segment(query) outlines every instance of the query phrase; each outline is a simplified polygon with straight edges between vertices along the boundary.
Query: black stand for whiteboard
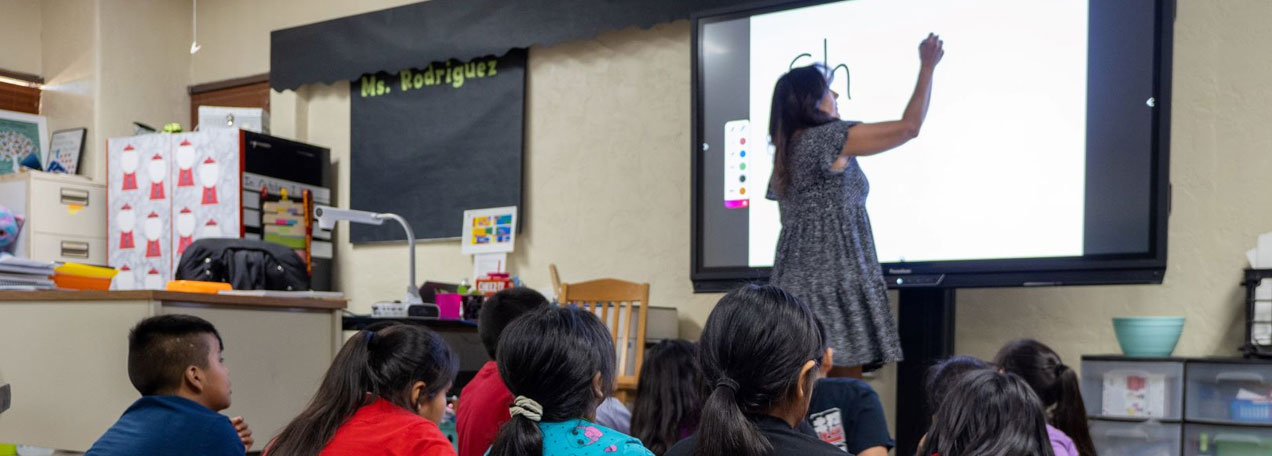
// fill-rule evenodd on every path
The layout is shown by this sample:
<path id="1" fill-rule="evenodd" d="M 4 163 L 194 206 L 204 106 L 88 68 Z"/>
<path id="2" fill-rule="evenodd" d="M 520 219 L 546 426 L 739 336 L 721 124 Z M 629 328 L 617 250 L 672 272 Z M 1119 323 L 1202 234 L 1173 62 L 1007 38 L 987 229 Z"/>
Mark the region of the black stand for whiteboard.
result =
<path id="1" fill-rule="evenodd" d="M 913 455 L 930 422 L 931 411 L 926 406 L 924 381 L 926 369 L 936 361 L 952 356 L 954 347 L 955 289 L 938 288 L 899 289 L 899 315 L 898 328 L 905 359 L 898 366 L 896 398 L 896 455 Z"/>

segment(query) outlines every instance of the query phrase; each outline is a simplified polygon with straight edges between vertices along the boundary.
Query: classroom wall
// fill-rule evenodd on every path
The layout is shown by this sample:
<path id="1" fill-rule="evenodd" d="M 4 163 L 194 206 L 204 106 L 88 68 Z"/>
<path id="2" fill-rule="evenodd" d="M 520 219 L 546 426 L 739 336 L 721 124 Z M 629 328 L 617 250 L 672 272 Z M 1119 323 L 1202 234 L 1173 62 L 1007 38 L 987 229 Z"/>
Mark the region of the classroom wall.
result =
<path id="1" fill-rule="evenodd" d="M 41 75 L 43 71 L 41 41 L 42 33 L 41 0 L 0 0 L 0 47 L 4 48 L 0 55 L 0 69 L 28 74 Z"/>
<path id="2" fill-rule="evenodd" d="M 547 288 L 547 264 L 557 263 L 566 282 L 608 276 L 652 282 L 652 303 L 680 308 L 682 337 L 695 338 L 718 295 L 692 293 L 688 279 L 689 261 L 689 25 L 683 21 L 646 30 L 625 30 L 547 48 L 532 48 L 527 105 L 526 180 L 526 230 L 512 259 L 512 269 L 534 287 Z M 1272 33 L 1259 19 L 1272 16 L 1272 3 L 1260 0 L 1180 1 L 1176 32 L 1172 172 L 1175 200 L 1170 225 L 1169 268 L 1164 285 L 968 290 L 958 292 L 957 351 L 989 358 L 1006 339 L 1022 336 L 1036 337 L 1054 346 L 1075 367 L 1081 354 L 1117 352 L 1109 318 L 1119 315 L 1184 315 L 1188 317 L 1178 355 L 1231 355 L 1239 344 L 1240 315 L 1237 285 L 1245 251 L 1257 233 L 1272 230 L 1272 211 L 1266 211 L 1270 183 L 1272 131 L 1264 125 L 1272 118 L 1271 57 L 1259 47 Z M 390 1 L 364 3 L 236 0 L 200 4 L 200 40 L 206 47 L 193 61 L 191 84 L 268 72 L 268 30 L 405 3 Z M 349 108 L 347 83 L 309 86 L 299 91 L 272 94 L 274 132 L 330 147 L 338 170 L 337 196 L 348 202 Z M 372 302 L 401 296 L 406 252 L 400 245 L 353 246 L 340 242 L 337 280 L 357 312 L 367 312 Z M 419 246 L 420 278 L 456 280 L 469 274 L 471 266 L 453 241 Z M 872 382 L 892 411 L 894 370 L 889 366 Z M 957 42 L 951 42 L 949 58 L 957 58 Z M 941 101 L 939 73 L 934 104 Z"/>
<path id="3" fill-rule="evenodd" d="M 43 24 L 42 28 L 45 39 L 40 40 L 44 82 L 41 104 L 41 114 L 47 117 L 50 133 L 64 129 L 85 127 L 89 129 L 80 165 L 86 175 L 99 179 L 105 174 L 97 171 L 105 161 L 97 156 L 103 142 L 98 140 L 95 120 L 96 106 L 99 37 L 98 32 L 98 1 L 76 0 L 40 0 Z"/>

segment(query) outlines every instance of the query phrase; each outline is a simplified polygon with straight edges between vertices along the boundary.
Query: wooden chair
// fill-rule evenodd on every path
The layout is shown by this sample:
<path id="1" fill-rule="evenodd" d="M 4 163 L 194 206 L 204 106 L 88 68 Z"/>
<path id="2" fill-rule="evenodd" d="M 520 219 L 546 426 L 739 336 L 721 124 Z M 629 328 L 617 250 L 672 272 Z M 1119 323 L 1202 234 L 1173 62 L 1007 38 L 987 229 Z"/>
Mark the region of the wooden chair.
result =
<path id="1" fill-rule="evenodd" d="M 626 404 L 634 396 L 645 351 L 647 321 L 649 305 L 649 284 L 630 282 L 609 278 L 571 284 L 565 283 L 560 285 L 559 302 L 563 305 L 573 305 L 596 314 L 609 329 L 616 347 L 616 375 L 617 387 L 615 396 Z M 636 324 L 634 336 L 631 331 L 633 319 Z"/>

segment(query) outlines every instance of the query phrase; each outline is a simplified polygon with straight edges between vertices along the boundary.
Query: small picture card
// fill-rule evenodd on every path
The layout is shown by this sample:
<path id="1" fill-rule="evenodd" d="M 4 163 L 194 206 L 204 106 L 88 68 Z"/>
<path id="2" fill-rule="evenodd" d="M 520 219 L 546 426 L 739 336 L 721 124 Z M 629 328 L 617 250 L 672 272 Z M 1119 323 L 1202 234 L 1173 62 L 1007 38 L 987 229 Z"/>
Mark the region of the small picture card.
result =
<path id="1" fill-rule="evenodd" d="M 498 253 L 508 253 L 513 251 L 515 242 L 517 206 L 512 206 L 494 208 L 465 210 L 464 215 L 461 243 L 461 251 L 465 254 Z"/>

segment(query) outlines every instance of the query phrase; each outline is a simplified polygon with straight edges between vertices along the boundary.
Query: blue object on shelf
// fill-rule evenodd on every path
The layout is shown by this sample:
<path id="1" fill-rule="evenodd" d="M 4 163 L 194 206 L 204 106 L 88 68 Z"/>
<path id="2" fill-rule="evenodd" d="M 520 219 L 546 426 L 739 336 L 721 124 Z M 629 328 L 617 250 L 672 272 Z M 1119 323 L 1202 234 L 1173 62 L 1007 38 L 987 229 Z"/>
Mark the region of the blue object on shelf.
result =
<path id="1" fill-rule="evenodd" d="M 1235 399 L 1230 402 L 1231 415 L 1231 419 L 1235 421 L 1248 422 L 1267 423 L 1272 422 L 1272 403 L 1264 402 L 1257 402 L 1241 399 Z"/>
<path id="2" fill-rule="evenodd" d="M 1120 317 L 1112 319 L 1116 337 L 1123 352 L 1126 356 L 1137 357 L 1169 357 L 1174 350 L 1181 334 L 1185 319 L 1184 317 Z"/>

